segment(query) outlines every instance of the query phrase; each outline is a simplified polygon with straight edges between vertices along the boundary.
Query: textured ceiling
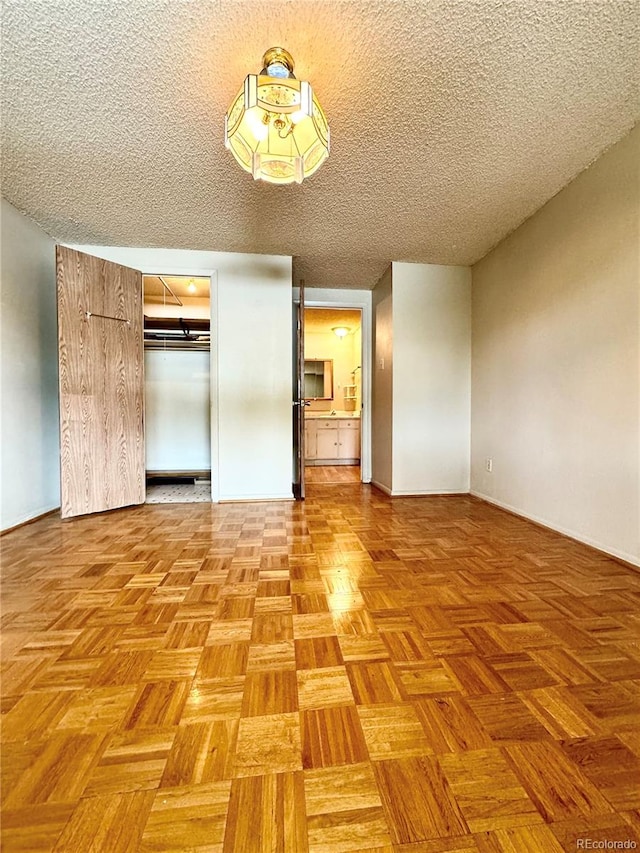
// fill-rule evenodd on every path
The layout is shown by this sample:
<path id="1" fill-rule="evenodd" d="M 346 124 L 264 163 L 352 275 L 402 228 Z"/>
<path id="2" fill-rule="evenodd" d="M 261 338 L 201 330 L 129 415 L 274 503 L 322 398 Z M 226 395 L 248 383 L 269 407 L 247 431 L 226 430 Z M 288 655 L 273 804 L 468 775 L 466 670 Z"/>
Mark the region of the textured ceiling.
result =
<path id="1" fill-rule="evenodd" d="M 638 0 L 306 0 L 58 0 L 2 0 L 2 114 L 3 195 L 58 240 L 77 243 L 188 248 L 294 255 L 294 274 L 310 287 L 371 288 L 391 260 L 472 264 L 631 128 L 640 114 L 638 76 L 640 6 Z M 274 44 L 286 47 L 295 57 L 297 77 L 310 80 L 331 124 L 330 160 L 302 186 L 276 187 L 256 182 L 237 166 L 223 144 L 224 114 L 247 73 L 258 72 L 263 51 Z"/>
<path id="2" fill-rule="evenodd" d="M 305 328 L 305 332 L 325 333 L 331 331 L 334 327 L 343 326 L 347 327 L 351 332 L 361 327 L 361 310 L 345 309 L 311 308 L 305 308 L 304 316 Z"/>
<path id="3" fill-rule="evenodd" d="M 171 299 L 171 294 L 163 284 L 163 280 L 178 299 L 192 298 L 209 299 L 210 279 L 205 277 L 172 276 L 168 275 L 160 276 L 144 275 L 143 280 L 143 285 L 145 301 L 162 304 L 175 301 Z"/>

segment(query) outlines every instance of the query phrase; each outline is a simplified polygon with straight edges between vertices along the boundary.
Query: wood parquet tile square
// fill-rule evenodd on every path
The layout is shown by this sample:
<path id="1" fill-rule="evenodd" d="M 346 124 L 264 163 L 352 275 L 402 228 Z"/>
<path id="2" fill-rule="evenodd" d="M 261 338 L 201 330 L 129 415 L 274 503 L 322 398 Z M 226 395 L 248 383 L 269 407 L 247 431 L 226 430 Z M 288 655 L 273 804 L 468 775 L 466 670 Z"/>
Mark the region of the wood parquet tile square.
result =
<path id="1" fill-rule="evenodd" d="M 59 853 L 75 853 L 79 850 L 109 850 L 115 853 L 125 853 L 138 847 L 142 833 L 154 799 L 154 791 L 139 791 L 125 794 L 96 797 L 82 798 L 65 827 L 55 847 Z"/>
<path id="2" fill-rule="evenodd" d="M 364 853 L 368 850 L 377 853 L 381 851 L 392 851 L 389 833 L 382 807 L 374 807 L 365 809 L 339 812 L 331 815 L 317 815 L 308 818 L 308 831 L 309 853 Z"/>
<path id="3" fill-rule="evenodd" d="M 358 810 L 381 807 L 381 800 L 371 763 L 367 762 L 305 770 L 304 775 L 305 793 L 307 816 L 330 815 L 335 812 Z"/>
<path id="4" fill-rule="evenodd" d="M 137 849 L 142 853 L 150 853 L 161 850 L 166 851 L 213 851 L 221 853 L 225 830 L 230 796 L 231 781 L 212 783 L 168 789 L 162 789 L 156 793 L 147 821 L 144 825 L 141 843 Z"/>
<path id="5" fill-rule="evenodd" d="M 5 851 L 186 851 L 234 853 L 568 853 L 582 837 L 604 842 L 640 842 L 640 572 L 595 551 L 467 496 L 391 499 L 370 487 L 347 483 L 310 485 L 305 503 L 153 504 L 63 522 L 52 515 L 2 537 L 1 730 L 2 844 Z"/>
<path id="6" fill-rule="evenodd" d="M 588 713 L 582 704 L 565 688 L 544 688 L 521 694 L 522 701 L 533 715 L 552 736 L 558 740 L 588 736 L 593 736 L 606 731 L 606 727 Z"/>
<path id="7" fill-rule="evenodd" d="M 0 829 L 0 846 L 7 853 L 15 851 L 44 851 L 49 851 L 53 850 L 68 822 L 75 807 L 75 803 L 67 803 L 61 804 L 40 804 L 36 810 L 31 806 L 14 809 L 4 809 L 2 813 L 2 821 Z"/>
<path id="8" fill-rule="evenodd" d="M 177 725 L 181 718 L 184 705 L 188 697 L 190 682 L 167 680 L 146 683 L 138 689 L 130 708 L 123 722 L 124 729 L 142 728 L 158 726 L 168 726 Z"/>
<path id="9" fill-rule="evenodd" d="M 338 666 L 343 664 L 343 657 L 337 637 L 333 636 L 323 636 L 295 640 L 295 659 L 298 670 L 304 670 Z"/>
<path id="10" fill-rule="evenodd" d="M 492 745 L 491 738 L 462 696 L 448 695 L 435 698 L 416 698 L 412 704 L 428 738 L 430 746 L 436 753 L 456 752 L 481 749 Z"/>
<path id="11" fill-rule="evenodd" d="M 195 673 L 198 679 L 205 680 L 244 675 L 247 668 L 249 648 L 249 642 L 241 642 L 221 644 L 206 647 L 197 653 L 197 669 Z"/>
<path id="12" fill-rule="evenodd" d="M 593 815 L 606 814 L 614 811 L 609 802 L 588 779 L 577 765 L 567 757 L 558 744 L 547 741 L 543 742 L 513 744 L 505 748 L 505 753 L 515 773 L 520 779 L 540 813 L 547 822 L 551 822 L 576 817 L 589 817 Z"/>
<path id="13" fill-rule="evenodd" d="M 352 687 L 355 700 L 358 704 L 366 704 L 387 703 L 395 701 L 401 701 L 401 695 L 398 686 L 396 675 L 391 665 L 385 662 L 360 662 L 347 664 L 347 670 Z"/>
<path id="14" fill-rule="evenodd" d="M 112 735 L 93 772 L 84 791 L 84 796 L 91 797 L 158 788 L 177 732 L 177 727 L 120 731 Z"/>
<path id="15" fill-rule="evenodd" d="M 396 670 L 400 683 L 405 694 L 410 697 L 417 697 L 440 696 L 458 693 L 459 687 L 450 670 L 438 659 L 431 661 L 425 661 L 420 663 L 396 664 Z"/>
<path id="16" fill-rule="evenodd" d="M 363 661 L 383 661 L 391 658 L 388 649 L 379 634 L 373 632 L 372 634 L 344 635 L 338 636 L 338 640 L 344 660 L 352 662 Z"/>
<path id="17" fill-rule="evenodd" d="M 272 850 L 284 853 L 304 853 L 308 850 L 303 778 L 301 772 L 244 777 L 232 781 L 229 815 L 222 851 L 226 853 L 261 853 Z"/>
<path id="18" fill-rule="evenodd" d="M 267 716 L 244 717 L 240 720 L 233 772 L 234 777 L 262 775 L 266 775 L 271 772 L 282 773 L 302 769 L 301 727 L 298 712 Z"/>
<path id="19" fill-rule="evenodd" d="M 33 738 L 45 737 L 55 730 L 60 720 L 64 717 L 77 695 L 78 691 L 45 691 L 28 693 L 18 698 L 13 707 L 2 715 L 2 743 L 27 741 Z M 129 688 L 135 693 L 136 687 Z"/>
<path id="20" fill-rule="evenodd" d="M 285 640 L 280 642 L 259 644 L 253 642 L 249 647 L 249 652 L 247 664 L 247 672 L 252 672 L 268 670 L 296 670 L 296 654 L 293 640 Z"/>
<path id="21" fill-rule="evenodd" d="M 438 760 L 470 829 L 475 833 L 497 830 L 518 826 L 527 826 L 544 822 L 520 781 L 499 749 L 484 749 L 440 756 Z"/>
<path id="22" fill-rule="evenodd" d="M 617 811 L 640 810 L 640 759 L 617 737 L 612 736 L 604 738 L 582 738 L 561 742 L 561 749 L 571 759 L 605 796 Z"/>
<path id="23" fill-rule="evenodd" d="M 513 742 L 536 741 L 550 737 L 548 731 L 529 710 L 517 695 L 509 693 L 473 697 L 469 697 L 467 701 L 473 712 L 493 741 L 501 744 Z"/>
<path id="24" fill-rule="evenodd" d="M 341 851 L 391 850 L 391 841 L 371 763 L 358 763 L 304 771 L 304 780 L 310 852 L 329 853 Z"/>
<path id="25" fill-rule="evenodd" d="M 223 678 L 206 680 L 195 679 L 192 683 L 182 714 L 181 722 L 212 720 L 224 720 L 235 717 L 240 717 L 244 692 L 245 676 Z"/>
<path id="26" fill-rule="evenodd" d="M 406 843 L 435 838 L 465 834 L 468 830 L 465 820 L 438 763 L 430 756 L 374 762 L 374 770 L 392 839 L 396 843 Z"/>
<path id="27" fill-rule="evenodd" d="M 4 800 L 4 804 L 9 809 L 30 804 L 47 803 L 65 803 L 77 801 L 81 796 L 98 761 L 106 746 L 108 736 L 104 732 L 94 733 L 55 732 L 45 741 L 41 743 L 34 756 L 32 762 L 16 780 Z"/>
<path id="28" fill-rule="evenodd" d="M 300 710 L 306 710 L 322 708 L 354 703 L 354 697 L 346 669 L 342 666 L 318 668 L 297 671 L 298 697 Z"/>
<path id="29" fill-rule="evenodd" d="M 302 760 L 304 769 L 326 767 L 334 765 L 359 763 L 367 759 L 368 754 L 358 715 L 354 705 L 344 705 L 301 712 L 302 740 Z"/>
<path id="30" fill-rule="evenodd" d="M 333 618 L 330 613 L 319 612 L 321 613 L 299 614 L 294 614 L 292 618 L 293 622 L 293 635 L 296 640 L 301 639 L 325 636 L 330 636 L 335 634 Z"/>
<path id="31" fill-rule="evenodd" d="M 243 717 L 283 714 L 298 710 L 298 698 L 296 672 L 291 670 L 281 670 L 269 669 L 249 673 L 246 678 L 241 713 Z"/>
<path id="32" fill-rule="evenodd" d="M 434 752 L 414 708 L 408 704 L 393 704 L 389 705 L 375 705 L 371 706 L 359 705 L 357 710 L 371 760 L 384 760 L 390 758 L 400 758 L 430 754 Z"/>

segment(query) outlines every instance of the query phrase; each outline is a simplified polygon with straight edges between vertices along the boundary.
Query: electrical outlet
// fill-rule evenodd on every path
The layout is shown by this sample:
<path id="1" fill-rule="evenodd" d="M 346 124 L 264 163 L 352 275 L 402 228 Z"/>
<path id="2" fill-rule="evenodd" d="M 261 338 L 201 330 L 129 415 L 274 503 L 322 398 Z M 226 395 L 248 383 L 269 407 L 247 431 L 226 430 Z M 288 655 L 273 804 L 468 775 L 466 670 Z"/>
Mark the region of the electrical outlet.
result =
<path id="1" fill-rule="evenodd" d="M 485 468 L 487 472 L 492 473 L 493 464 L 493 460 L 490 456 L 485 459 Z"/>

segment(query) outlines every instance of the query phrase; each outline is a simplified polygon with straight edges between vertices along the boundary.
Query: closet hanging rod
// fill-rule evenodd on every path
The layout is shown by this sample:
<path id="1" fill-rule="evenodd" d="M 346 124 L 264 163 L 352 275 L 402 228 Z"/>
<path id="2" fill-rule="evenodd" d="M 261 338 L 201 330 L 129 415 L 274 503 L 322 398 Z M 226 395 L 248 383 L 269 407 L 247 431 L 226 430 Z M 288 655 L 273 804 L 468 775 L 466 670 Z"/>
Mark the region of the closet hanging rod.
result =
<path id="1" fill-rule="evenodd" d="M 130 326 L 131 325 L 129 320 L 125 318 L 115 317 L 101 314 L 88 311 L 85 311 L 86 320 L 92 317 L 96 317 L 100 318 L 119 322 L 123 322 Z"/>

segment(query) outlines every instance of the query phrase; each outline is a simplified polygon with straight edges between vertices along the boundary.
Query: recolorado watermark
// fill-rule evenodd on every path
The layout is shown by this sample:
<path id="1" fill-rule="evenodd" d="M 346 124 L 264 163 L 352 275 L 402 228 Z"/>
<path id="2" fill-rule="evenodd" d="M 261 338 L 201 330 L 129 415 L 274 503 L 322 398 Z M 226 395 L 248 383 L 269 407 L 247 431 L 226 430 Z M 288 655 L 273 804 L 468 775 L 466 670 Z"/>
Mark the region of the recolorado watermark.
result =
<path id="1" fill-rule="evenodd" d="M 623 840 L 599 840 L 587 838 L 576 838 L 576 848 L 579 850 L 633 850 L 637 848 L 637 842 L 631 839 Z"/>

